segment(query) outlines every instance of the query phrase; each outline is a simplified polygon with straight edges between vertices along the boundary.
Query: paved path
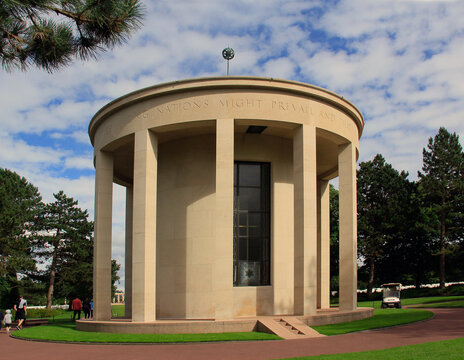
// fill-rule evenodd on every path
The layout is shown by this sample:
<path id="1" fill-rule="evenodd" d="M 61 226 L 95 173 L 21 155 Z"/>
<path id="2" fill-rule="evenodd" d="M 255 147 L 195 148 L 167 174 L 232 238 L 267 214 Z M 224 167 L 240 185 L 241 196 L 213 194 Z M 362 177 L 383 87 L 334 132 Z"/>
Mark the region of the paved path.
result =
<path id="1" fill-rule="evenodd" d="M 4 331 L 0 335 L 0 352 L 5 359 L 62 360 L 98 360 L 103 359 L 111 360 L 180 359 L 235 359 L 245 360 L 250 359 L 275 359 L 289 357 L 339 353 L 381 349 L 393 347 L 455 338 L 464 337 L 464 309 L 432 309 L 435 315 L 432 319 L 417 323 L 380 330 L 375 330 L 328 337 L 296 340 L 248 342 L 232 342 L 201 344 L 169 345 L 84 345 L 45 343 L 19 340 L 8 337 Z"/>

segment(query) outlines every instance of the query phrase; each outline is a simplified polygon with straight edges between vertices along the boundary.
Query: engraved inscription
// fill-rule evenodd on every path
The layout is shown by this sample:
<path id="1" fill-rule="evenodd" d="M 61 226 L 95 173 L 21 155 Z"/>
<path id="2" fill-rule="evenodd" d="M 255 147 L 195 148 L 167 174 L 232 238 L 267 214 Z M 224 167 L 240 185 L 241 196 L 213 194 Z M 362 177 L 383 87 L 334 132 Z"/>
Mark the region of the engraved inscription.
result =
<path id="1" fill-rule="evenodd" d="M 310 105 L 303 103 L 261 99 L 242 97 L 224 97 L 226 98 L 197 100 L 181 101 L 173 102 L 160 105 L 149 108 L 136 116 L 140 119 L 146 119 L 154 117 L 161 114 L 165 115 L 172 114 L 177 114 L 183 112 L 190 112 L 198 110 L 203 110 L 211 106 L 219 108 L 234 109 L 238 110 L 245 109 L 254 109 L 258 110 L 271 109 L 278 111 L 293 112 L 302 114 L 313 115 L 313 110 Z M 330 114 L 321 112 L 321 116 L 329 117 Z"/>
<path id="2" fill-rule="evenodd" d="M 320 110 L 319 113 L 319 118 L 327 123 L 331 125 L 337 124 L 337 126 L 342 126 L 347 129 L 349 128 L 351 124 L 350 120 L 345 117 L 339 113 L 331 110 Z"/>
<path id="3" fill-rule="evenodd" d="M 156 110 L 160 113 L 171 113 L 185 111 L 189 111 L 197 109 L 203 109 L 209 106 L 208 101 L 209 100 L 206 100 L 202 101 L 187 101 L 167 104 L 156 107 Z"/>
<path id="4" fill-rule="evenodd" d="M 334 120 L 335 118 L 334 114 L 330 113 L 326 111 L 320 111 L 320 117 L 326 120 Z"/>
<path id="5" fill-rule="evenodd" d="M 223 107 L 230 108 L 256 108 L 260 109 L 262 105 L 263 100 L 259 99 L 254 99 L 241 98 L 237 99 L 223 99 L 219 100 L 219 104 Z"/>
<path id="6" fill-rule="evenodd" d="M 321 110 L 319 114 L 320 118 L 326 121 L 328 121 L 332 123 L 334 123 L 336 119 L 336 117 L 334 113 L 322 110 Z"/>
<path id="7" fill-rule="evenodd" d="M 278 101 L 272 101 L 271 103 L 271 107 L 272 109 L 276 109 L 284 111 L 288 111 L 299 112 L 306 114 L 311 114 L 312 110 L 310 106 L 306 105 L 298 104 L 290 102 Z"/>
<path id="8" fill-rule="evenodd" d="M 179 113 L 185 111 L 194 111 L 200 109 L 204 109 L 208 107 L 209 103 L 207 99 L 203 100 L 194 101 L 196 100 L 169 103 L 153 107 L 152 109 L 148 109 L 144 112 L 136 116 L 141 119 L 146 119 L 151 118 L 155 116 L 150 110 L 154 110 L 156 113 L 161 114 Z"/>

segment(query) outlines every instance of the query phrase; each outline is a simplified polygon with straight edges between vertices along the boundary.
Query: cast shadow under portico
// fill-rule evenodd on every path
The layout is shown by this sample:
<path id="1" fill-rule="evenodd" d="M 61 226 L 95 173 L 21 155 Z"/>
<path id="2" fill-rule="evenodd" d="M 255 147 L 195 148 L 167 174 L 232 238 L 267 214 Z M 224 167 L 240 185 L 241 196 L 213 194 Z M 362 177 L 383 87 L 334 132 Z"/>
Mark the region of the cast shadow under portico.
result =
<path id="1" fill-rule="evenodd" d="M 215 197 L 216 149 L 215 122 L 204 123 L 203 133 L 187 137 L 175 130 L 157 133 L 159 141 L 157 156 L 158 177 L 157 182 L 156 260 L 156 319 L 215 319 L 215 309 L 213 289 L 215 246 Z M 235 127 L 234 159 L 255 162 L 269 162 L 271 166 L 271 257 L 271 282 L 266 286 L 233 287 L 233 317 L 294 313 L 294 279 L 293 168 L 293 150 L 292 129 L 287 129 L 284 136 L 247 134 L 240 125 Z M 131 249 L 128 249 L 126 259 L 126 316 L 131 317 L 132 300 L 130 275 L 132 266 L 130 256 Z M 115 151 L 115 155 L 133 157 L 133 145 L 129 143 Z M 328 289 L 326 285 L 324 299 L 322 307 L 328 307 Z M 328 145 L 320 145 L 321 150 Z M 132 188 L 128 185 L 128 194 Z M 130 245 L 130 234 L 127 238 Z M 322 275 L 314 273 L 314 277 Z M 311 267 L 316 268 L 314 262 Z"/>

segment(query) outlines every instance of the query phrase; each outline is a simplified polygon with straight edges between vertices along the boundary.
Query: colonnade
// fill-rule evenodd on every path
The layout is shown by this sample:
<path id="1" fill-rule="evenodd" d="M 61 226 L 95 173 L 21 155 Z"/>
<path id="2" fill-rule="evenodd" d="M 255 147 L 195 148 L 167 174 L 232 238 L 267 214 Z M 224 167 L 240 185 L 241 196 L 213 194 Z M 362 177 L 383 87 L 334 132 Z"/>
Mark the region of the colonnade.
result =
<path id="1" fill-rule="evenodd" d="M 330 287 L 330 224 L 329 181 L 317 178 L 316 126 L 304 124 L 293 129 L 294 230 L 294 315 L 311 315 L 316 313 L 317 308 L 328 308 Z M 136 322 L 156 321 L 156 236 L 158 136 L 149 129 L 135 132 L 134 137 L 134 162 L 133 185 L 126 188 L 126 295 L 126 315 Z M 233 280 L 232 265 L 233 261 L 234 155 L 234 119 L 216 119 L 216 231 L 213 288 L 216 319 L 233 319 Z M 103 321 L 111 319 L 111 262 L 113 167 L 113 154 L 96 148 L 95 153 L 96 181 L 95 206 L 94 285 L 94 320 Z M 340 276 L 339 283 L 340 311 L 356 310 L 357 269 L 356 210 L 356 146 L 351 143 L 338 145 Z"/>

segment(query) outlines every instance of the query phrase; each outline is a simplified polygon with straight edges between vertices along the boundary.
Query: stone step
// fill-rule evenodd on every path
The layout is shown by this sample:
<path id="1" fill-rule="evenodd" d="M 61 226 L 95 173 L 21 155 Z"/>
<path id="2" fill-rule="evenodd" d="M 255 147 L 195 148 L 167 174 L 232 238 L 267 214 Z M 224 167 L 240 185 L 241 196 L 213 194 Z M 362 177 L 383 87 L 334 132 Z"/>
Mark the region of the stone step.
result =
<path id="1" fill-rule="evenodd" d="M 285 316 L 276 318 L 270 317 L 259 317 L 258 320 L 261 328 L 260 331 L 265 331 L 273 333 L 285 339 L 297 339 L 315 337 L 320 337 L 325 336 L 320 334 L 313 329 L 309 327 L 301 321 L 296 317 Z"/>

